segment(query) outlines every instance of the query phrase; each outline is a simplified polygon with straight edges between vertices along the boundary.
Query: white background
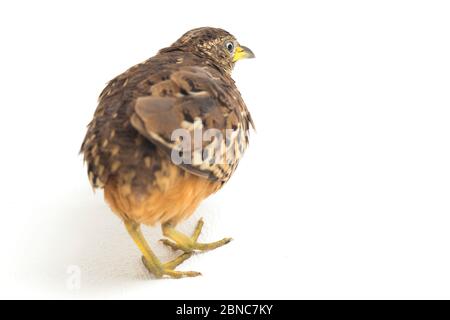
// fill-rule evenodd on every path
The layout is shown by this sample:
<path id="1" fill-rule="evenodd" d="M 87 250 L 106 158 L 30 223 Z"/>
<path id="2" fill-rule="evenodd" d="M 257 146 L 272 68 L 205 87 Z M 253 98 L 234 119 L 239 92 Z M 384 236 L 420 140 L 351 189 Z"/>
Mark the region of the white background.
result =
<path id="1" fill-rule="evenodd" d="M 2 1 L 0 5 L 0 51 L 1 143 L 0 298 L 143 298 L 147 299 L 246 298 L 450 298 L 450 41 L 450 6 L 447 1 L 148 1 L 41 1 Z M 255 52 L 258 59 L 240 62 L 233 74 L 259 129 L 235 176 L 224 189 L 203 203 L 194 217 L 180 227 L 190 233 L 197 217 L 206 217 L 204 241 L 232 236 L 236 241 L 218 250 L 193 257 L 179 269 L 202 271 L 203 277 L 179 280 L 151 280 L 140 262 L 140 255 L 120 222 L 104 204 L 101 192 L 92 194 L 78 150 L 96 106 L 96 99 L 106 82 L 129 67 L 144 60 L 171 43 L 189 29 L 201 26 L 224 27 Z M 174 256 L 157 242 L 161 235 L 158 227 L 146 230 L 146 234 L 163 260 Z M 69 290 L 67 283 L 71 264 L 81 268 L 81 290 Z"/>

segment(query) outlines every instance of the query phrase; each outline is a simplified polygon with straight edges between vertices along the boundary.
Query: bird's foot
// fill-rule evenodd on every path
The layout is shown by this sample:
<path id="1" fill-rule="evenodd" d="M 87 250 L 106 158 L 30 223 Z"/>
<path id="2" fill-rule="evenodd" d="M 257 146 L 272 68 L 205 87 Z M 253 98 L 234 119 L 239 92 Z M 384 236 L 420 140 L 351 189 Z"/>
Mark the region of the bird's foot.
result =
<path id="1" fill-rule="evenodd" d="M 176 278 L 177 279 L 185 277 L 194 277 L 202 275 L 200 272 L 190 271 L 175 271 L 174 269 L 186 260 L 192 256 L 192 253 L 184 253 L 178 257 L 173 260 L 168 262 L 161 265 L 155 265 L 150 262 L 142 255 L 142 261 L 147 270 L 151 273 L 158 278 L 162 278 L 165 276 L 172 278 Z"/>
<path id="2" fill-rule="evenodd" d="M 169 225 L 163 225 L 163 234 L 167 237 L 173 241 L 165 239 L 161 239 L 161 242 L 165 245 L 175 250 L 180 250 L 186 253 L 191 253 L 194 251 L 206 251 L 213 250 L 226 244 L 232 241 L 232 238 L 225 238 L 221 240 L 215 242 L 209 243 L 200 243 L 197 241 L 201 233 L 204 223 L 202 218 L 198 222 L 193 234 L 191 237 L 189 237 L 180 232 L 179 232 Z"/>

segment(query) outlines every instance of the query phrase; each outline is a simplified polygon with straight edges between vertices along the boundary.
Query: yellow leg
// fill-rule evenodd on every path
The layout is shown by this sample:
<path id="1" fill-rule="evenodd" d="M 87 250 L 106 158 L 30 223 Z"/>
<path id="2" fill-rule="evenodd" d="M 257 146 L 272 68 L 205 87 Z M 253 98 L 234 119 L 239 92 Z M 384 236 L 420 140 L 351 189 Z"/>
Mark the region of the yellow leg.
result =
<path id="1" fill-rule="evenodd" d="M 144 264 L 150 273 L 151 272 L 156 278 L 161 278 L 165 275 L 173 278 L 192 277 L 202 275 L 198 272 L 188 271 L 189 272 L 173 271 L 176 267 L 190 257 L 191 257 L 192 253 L 186 253 L 169 262 L 165 263 L 161 263 L 160 261 L 153 252 L 144 237 L 141 230 L 140 225 L 133 222 L 126 221 L 125 225 L 128 232 L 136 244 L 143 255 L 142 259 Z"/>
<path id="2" fill-rule="evenodd" d="M 189 237 L 175 229 L 174 226 L 169 223 L 162 224 L 162 229 L 164 236 L 172 240 L 162 239 L 162 243 L 170 247 L 175 250 L 181 250 L 187 253 L 191 253 L 195 250 L 202 251 L 206 251 L 215 249 L 229 243 L 233 239 L 229 238 L 225 238 L 219 241 L 211 243 L 200 243 L 197 241 L 200 234 L 202 230 L 204 222 L 200 219 L 194 231 L 193 235 Z"/>

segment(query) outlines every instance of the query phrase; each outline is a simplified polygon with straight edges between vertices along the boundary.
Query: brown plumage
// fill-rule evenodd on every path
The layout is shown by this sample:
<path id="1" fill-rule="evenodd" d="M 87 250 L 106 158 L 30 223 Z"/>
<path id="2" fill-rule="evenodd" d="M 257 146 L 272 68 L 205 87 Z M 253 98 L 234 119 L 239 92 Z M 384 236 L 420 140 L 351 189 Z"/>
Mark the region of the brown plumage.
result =
<path id="1" fill-rule="evenodd" d="M 175 277 L 197 275 L 197 273 L 174 272 L 175 265 L 161 265 L 140 236 L 139 225 L 161 223 L 165 235 L 176 242 L 165 241 L 168 245 L 186 252 L 173 264 L 177 265 L 188 258 L 193 250 L 212 249 L 220 245 L 203 248 L 195 239 L 186 237 L 173 229 L 176 224 L 191 215 L 203 199 L 220 189 L 233 173 L 248 142 L 247 132 L 253 124 L 251 117 L 231 76 L 234 63 L 239 59 L 253 56 L 250 50 L 239 45 L 233 36 L 224 30 L 213 28 L 200 28 L 189 31 L 171 46 L 162 50 L 155 56 L 133 67 L 109 82 L 101 94 L 98 107 L 90 124 L 81 149 L 87 164 L 89 178 L 93 187 L 104 189 L 105 199 L 115 213 L 124 220 L 131 235 L 144 254 L 144 262 L 149 270 L 158 277 L 165 275 Z M 172 133 L 181 127 L 192 135 L 199 125 L 202 130 L 215 129 L 225 137 L 228 131 L 237 132 L 230 141 L 214 140 L 217 153 L 223 156 L 228 149 L 233 149 L 235 156 L 225 161 L 214 161 L 203 153 L 200 160 L 175 164 L 170 155 L 179 148 L 181 141 L 172 141 Z M 210 142 L 202 142 L 201 147 L 206 147 Z M 192 156 L 201 151 L 193 149 Z"/>

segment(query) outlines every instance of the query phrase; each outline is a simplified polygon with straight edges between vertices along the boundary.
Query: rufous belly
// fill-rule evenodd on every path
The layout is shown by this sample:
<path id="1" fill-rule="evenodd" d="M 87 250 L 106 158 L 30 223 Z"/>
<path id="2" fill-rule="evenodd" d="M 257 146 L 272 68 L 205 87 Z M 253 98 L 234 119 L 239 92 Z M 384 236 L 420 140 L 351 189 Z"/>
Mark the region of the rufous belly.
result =
<path id="1" fill-rule="evenodd" d="M 116 179 L 112 179 L 104 186 L 104 193 L 105 199 L 113 211 L 123 219 L 133 221 L 137 223 L 153 226 L 157 223 L 162 223 L 169 222 L 175 225 L 181 221 L 189 218 L 204 199 L 219 189 L 222 184 L 205 179 L 184 171 L 184 170 L 170 163 L 169 165 L 165 166 L 164 172 L 157 174 L 155 181 L 149 184 L 147 193 L 134 193 L 131 186 L 127 184 L 118 184 Z"/>

